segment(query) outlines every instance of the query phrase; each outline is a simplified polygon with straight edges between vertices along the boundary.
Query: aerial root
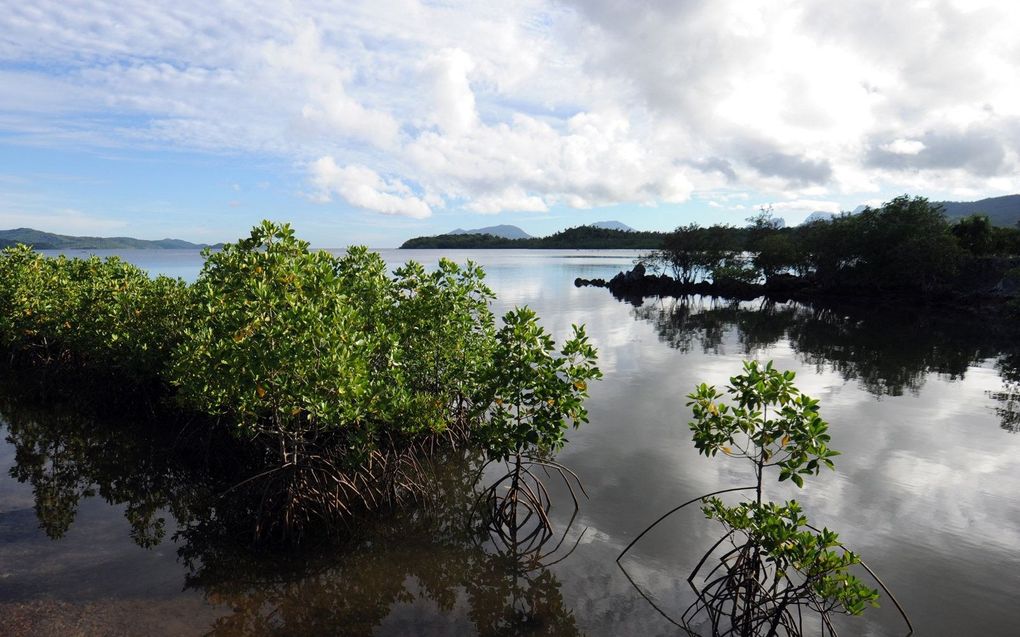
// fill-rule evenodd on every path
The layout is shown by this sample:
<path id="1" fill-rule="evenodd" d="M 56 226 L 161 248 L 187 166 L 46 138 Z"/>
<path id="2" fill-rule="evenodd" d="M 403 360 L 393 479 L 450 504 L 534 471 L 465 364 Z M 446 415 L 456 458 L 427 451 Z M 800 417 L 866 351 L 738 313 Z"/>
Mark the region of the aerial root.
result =
<path id="1" fill-rule="evenodd" d="M 489 538 L 499 551 L 526 558 L 532 567 L 548 566 L 564 559 L 575 550 L 584 534 L 583 530 L 565 554 L 560 555 L 568 533 L 577 516 L 579 509 L 575 487 L 587 496 L 578 476 L 567 467 L 549 460 L 520 455 L 505 463 L 507 470 L 480 492 L 472 516 L 484 515 Z M 567 487 L 573 503 L 573 511 L 569 522 L 562 533 L 557 533 L 550 517 L 553 501 L 547 486 L 536 471 L 540 467 L 548 477 L 557 472 Z M 479 468 L 478 477 L 493 463 L 490 459 Z"/>
<path id="2" fill-rule="evenodd" d="M 254 496 L 254 540 L 277 539 L 299 539 L 309 529 L 330 531 L 351 529 L 358 515 L 416 504 L 427 509 L 433 506 L 435 469 L 431 459 L 455 441 L 463 441 L 468 432 L 464 427 L 451 427 L 445 431 L 417 440 L 404 443 L 390 439 L 381 441 L 382 448 L 371 450 L 360 463 L 353 465 L 344 454 L 330 451 L 330 445 L 290 441 L 281 455 L 283 462 L 243 480 L 223 492 L 220 497 Z"/>
<path id="3" fill-rule="evenodd" d="M 837 631 L 831 620 L 832 613 L 839 611 L 839 603 L 832 601 L 826 603 L 815 594 L 816 580 L 811 577 L 780 572 L 767 559 L 762 547 L 745 533 L 731 530 L 717 540 L 699 560 L 686 579 L 696 598 L 676 620 L 640 588 L 621 563 L 623 556 L 650 531 L 673 514 L 694 503 L 719 494 L 750 489 L 755 487 L 740 487 L 710 493 L 683 503 L 660 517 L 639 534 L 618 556 L 617 562 L 627 579 L 660 615 L 690 635 L 701 634 L 707 627 L 713 637 L 771 637 L 775 636 L 798 637 L 811 632 L 805 621 L 817 619 L 818 633 L 824 637 L 837 637 Z M 906 624 L 909 636 L 914 631 L 910 620 L 892 593 L 867 565 L 861 564 L 893 602 Z M 702 575 L 703 567 L 714 556 L 714 566 Z M 718 555 L 719 548 L 727 541 L 731 547 Z M 697 623 L 700 627 L 697 633 L 692 629 Z M 807 525 L 812 530 L 819 532 L 817 528 Z"/>

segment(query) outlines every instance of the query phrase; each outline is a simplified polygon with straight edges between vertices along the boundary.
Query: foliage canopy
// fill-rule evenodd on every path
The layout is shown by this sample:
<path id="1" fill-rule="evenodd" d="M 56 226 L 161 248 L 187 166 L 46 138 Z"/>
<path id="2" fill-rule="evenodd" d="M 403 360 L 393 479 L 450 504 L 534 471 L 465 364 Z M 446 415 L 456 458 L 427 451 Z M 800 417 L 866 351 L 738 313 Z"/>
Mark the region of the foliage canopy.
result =
<path id="1" fill-rule="evenodd" d="M 903 195 L 875 208 L 868 207 L 855 214 L 845 213 L 792 228 L 782 227 L 768 209 L 748 219 L 748 227 L 684 225 L 665 235 L 659 248 L 644 257 L 645 262 L 671 274 L 676 281 L 687 286 L 703 279 L 717 284 L 773 282 L 781 274 L 792 278 L 783 286 L 790 289 L 842 292 L 940 294 L 949 291 L 968 292 L 974 281 L 967 274 L 992 257 L 1020 256 L 1020 229 L 993 227 L 986 216 L 975 215 L 950 223 L 942 207 L 923 198 Z"/>
<path id="2" fill-rule="evenodd" d="M 7 349 L 38 361 L 67 363 L 161 384 L 186 408 L 224 421 L 241 439 L 262 439 L 285 465 L 296 465 L 323 444 L 342 456 L 344 465 L 357 465 L 379 450 L 405 448 L 431 436 L 453 434 L 487 445 L 501 459 L 526 447 L 552 451 L 563 445 L 565 429 L 587 419 L 582 404 L 589 380 L 599 377 L 594 350 L 580 327 L 558 350 L 527 307 L 508 312 L 499 331 L 489 306 L 493 298 L 479 266 L 442 260 L 432 272 L 411 261 L 391 274 L 382 258 L 363 247 L 352 247 L 342 256 L 313 250 L 287 226 L 266 221 L 252 229 L 250 235 L 217 251 L 206 250 L 204 267 L 194 285 L 163 277 L 150 279 L 144 271 L 118 260 L 46 258 L 23 246 L 0 251 L 0 265 L 7 274 L 0 282 L 0 338 Z"/>

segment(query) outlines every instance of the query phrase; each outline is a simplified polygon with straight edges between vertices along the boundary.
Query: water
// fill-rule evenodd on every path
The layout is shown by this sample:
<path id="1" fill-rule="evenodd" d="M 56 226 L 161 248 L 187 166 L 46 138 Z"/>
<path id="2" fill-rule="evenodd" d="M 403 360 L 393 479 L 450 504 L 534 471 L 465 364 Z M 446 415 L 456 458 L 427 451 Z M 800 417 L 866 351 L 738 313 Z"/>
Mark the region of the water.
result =
<path id="1" fill-rule="evenodd" d="M 590 251 L 461 251 L 448 256 L 481 262 L 498 297 L 497 312 L 526 302 L 558 338 L 568 335 L 571 323 L 583 322 L 598 349 L 605 378 L 591 387 L 590 423 L 569 434 L 570 443 L 557 458 L 580 475 L 589 494 L 570 528 L 569 496 L 558 488 L 552 518 L 574 551 L 556 565 L 528 570 L 486 550 L 460 530 L 465 473 L 454 469 L 448 489 L 453 501 L 438 522 L 417 517 L 382 521 L 349 547 L 317 547 L 300 555 L 258 555 L 235 550 L 203 516 L 204 480 L 192 461 L 175 456 L 164 431 L 127 436 L 96 415 L 20 397 L 9 381 L 0 406 L 7 442 L 0 445 L 0 634 L 458 634 L 511 632 L 531 634 L 676 634 L 677 630 L 643 598 L 613 560 L 634 536 L 666 510 L 703 493 L 751 482 L 750 472 L 734 460 L 699 457 L 690 442 L 684 396 L 700 381 L 722 385 L 751 357 L 797 371 L 797 386 L 820 401 L 838 456 L 836 470 L 807 481 L 806 489 L 768 484 L 772 499 L 796 497 L 814 523 L 835 529 L 883 578 L 910 614 L 918 635 L 1013 635 L 1020 616 L 1013 597 L 1020 586 L 1020 400 L 1017 341 L 1004 326 L 917 310 L 896 312 L 874 308 L 818 310 L 796 305 L 733 304 L 710 299 L 646 301 L 640 308 L 617 301 L 605 289 L 573 287 L 573 278 L 606 278 L 631 265 L 634 253 Z M 677 617 L 692 600 L 685 576 L 721 531 L 694 510 L 684 510 L 641 540 L 622 562 L 628 574 L 665 613 Z M 121 251 L 121 256 L 151 271 L 194 279 L 201 265 L 196 252 Z M 896 635 L 906 632 L 889 604 L 842 623 L 842 634 Z M 438 260 L 436 251 L 382 251 L 388 263 Z"/>

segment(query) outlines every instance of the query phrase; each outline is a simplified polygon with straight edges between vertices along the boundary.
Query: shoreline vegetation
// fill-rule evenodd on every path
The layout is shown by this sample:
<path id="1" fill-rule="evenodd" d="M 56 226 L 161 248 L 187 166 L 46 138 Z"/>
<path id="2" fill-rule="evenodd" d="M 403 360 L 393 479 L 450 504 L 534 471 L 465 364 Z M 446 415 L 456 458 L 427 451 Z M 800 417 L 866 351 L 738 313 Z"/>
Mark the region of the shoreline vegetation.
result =
<path id="1" fill-rule="evenodd" d="M 416 237 L 402 243 L 400 249 L 638 249 L 661 250 L 682 231 L 698 227 L 695 225 L 682 226 L 671 232 L 624 230 L 585 225 L 566 229 L 546 237 L 509 238 L 493 234 L 456 232 L 439 235 Z M 986 227 L 979 229 L 994 237 L 998 248 L 1011 243 L 1015 251 L 1020 242 L 1017 238 L 1020 227 L 1020 195 L 1012 195 L 971 202 L 924 202 L 933 210 L 939 210 L 944 220 L 961 232 L 974 232 L 977 220 Z M 743 228 L 727 225 L 716 225 L 699 230 L 716 236 L 716 244 L 721 244 L 734 251 L 746 249 L 756 233 L 760 228 L 752 216 L 750 227 Z M 807 229 L 858 214 L 845 212 L 830 219 L 821 218 L 790 228 L 781 227 L 781 220 L 767 215 L 773 229 L 779 230 L 781 235 L 794 236 L 806 234 Z M 882 209 L 894 202 L 909 198 L 904 196 L 887 203 Z M 863 212 L 876 210 L 864 207 Z"/>
<path id="2" fill-rule="evenodd" d="M 746 300 L 764 297 L 776 301 L 859 300 L 900 302 L 905 301 L 964 306 L 999 307 L 1013 313 L 1020 304 L 1020 228 L 993 227 L 986 216 L 975 215 L 949 223 L 941 207 L 922 198 L 902 196 L 879 207 L 793 228 L 782 228 L 768 209 L 749 219 L 748 227 L 715 226 L 703 228 L 691 223 L 668 234 L 658 248 L 642 256 L 635 267 L 610 279 L 575 279 L 575 286 L 607 287 L 616 297 L 637 302 L 644 297 L 704 295 Z"/>
<path id="3" fill-rule="evenodd" d="M 654 249 L 660 246 L 667 234 L 663 232 L 622 230 L 589 226 L 580 226 L 563 230 L 547 237 L 536 237 L 511 239 L 488 234 L 449 234 L 413 238 L 401 244 L 400 249 Z"/>
<path id="4" fill-rule="evenodd" d="M 341 256 L 313 250 L 287 226 L 266 222 L 254 228 L 249 237 L 206 253 L 205 267 L 193 285 L 163 276 L 154 278 L 118 258 L 48 258 L 23 245 L 0 251 L 0 342 L 12 366 L 45 370 L 53 379 L 83 377 L 111 392 L 113 400 L 129 400 L 172 411 L 198 428 L 227 432 L 253 460 L 227 493 L 250 503 L 247 519 L 257 539 L 300 539 L 303 534 L 349 528 L 361 514 L 389 510 L 430 498 L 428 459 L 439 450 L 467 446 L 483 451 L 491 460 L 521 466 L 523 457 L 544 461 L 566 442 L 565 431 L 588 420 L 583 404 L 589 381 L 600 378 L 595 352 L 581 326 L 558 348 L 527 307 L 510 310 L 497 325 L 482 270 L 470 262 L 465 267 L 444 259 L 432 273 L 412 261 L 390 275 L 380 255 L 355 246 Z M 492 504 L 516 517 L 520 483 L 514 478 L 510 490 Z"/>

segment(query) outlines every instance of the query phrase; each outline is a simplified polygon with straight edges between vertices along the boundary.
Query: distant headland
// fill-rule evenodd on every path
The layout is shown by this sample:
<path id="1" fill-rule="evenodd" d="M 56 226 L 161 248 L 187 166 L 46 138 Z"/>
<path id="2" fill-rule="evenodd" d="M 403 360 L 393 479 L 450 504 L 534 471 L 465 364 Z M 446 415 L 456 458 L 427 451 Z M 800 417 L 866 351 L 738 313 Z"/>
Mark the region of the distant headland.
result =
<path id="1" fill-rule="evenodd" d="M 483 248 L 506 249 L 520 248 L 529 249 L 656 249 L 662 242 L 667 233 L 605 227 L 610 223 L 616 223 L 624 227 L 620 222 L 600 222 L 603 226 L 595 225 L 585 225 L 566 229 L 546 237 L 511 238 L 494 234 L 483 229 L 409 239 L 401 245 L 401 249 L 474 249 Z M 519 228 L 508 226 L 522 232 Z"/>
<path id="2" fill-rule="evenodd" d="M 69 250 L 80 249 L 85 250 L 94 249 L 98 250 L 109 249 L 200 249 L 208 247 L 218 247 L 223 244 L 210 245 L 193 243 L 177 239 L 145 240 L 127 237 L 101 237 L 61 235 L 28 228 L 18 228 L 9 230 L 0 230 L 0 248 L 23 244 L 38 250 Z"/>

